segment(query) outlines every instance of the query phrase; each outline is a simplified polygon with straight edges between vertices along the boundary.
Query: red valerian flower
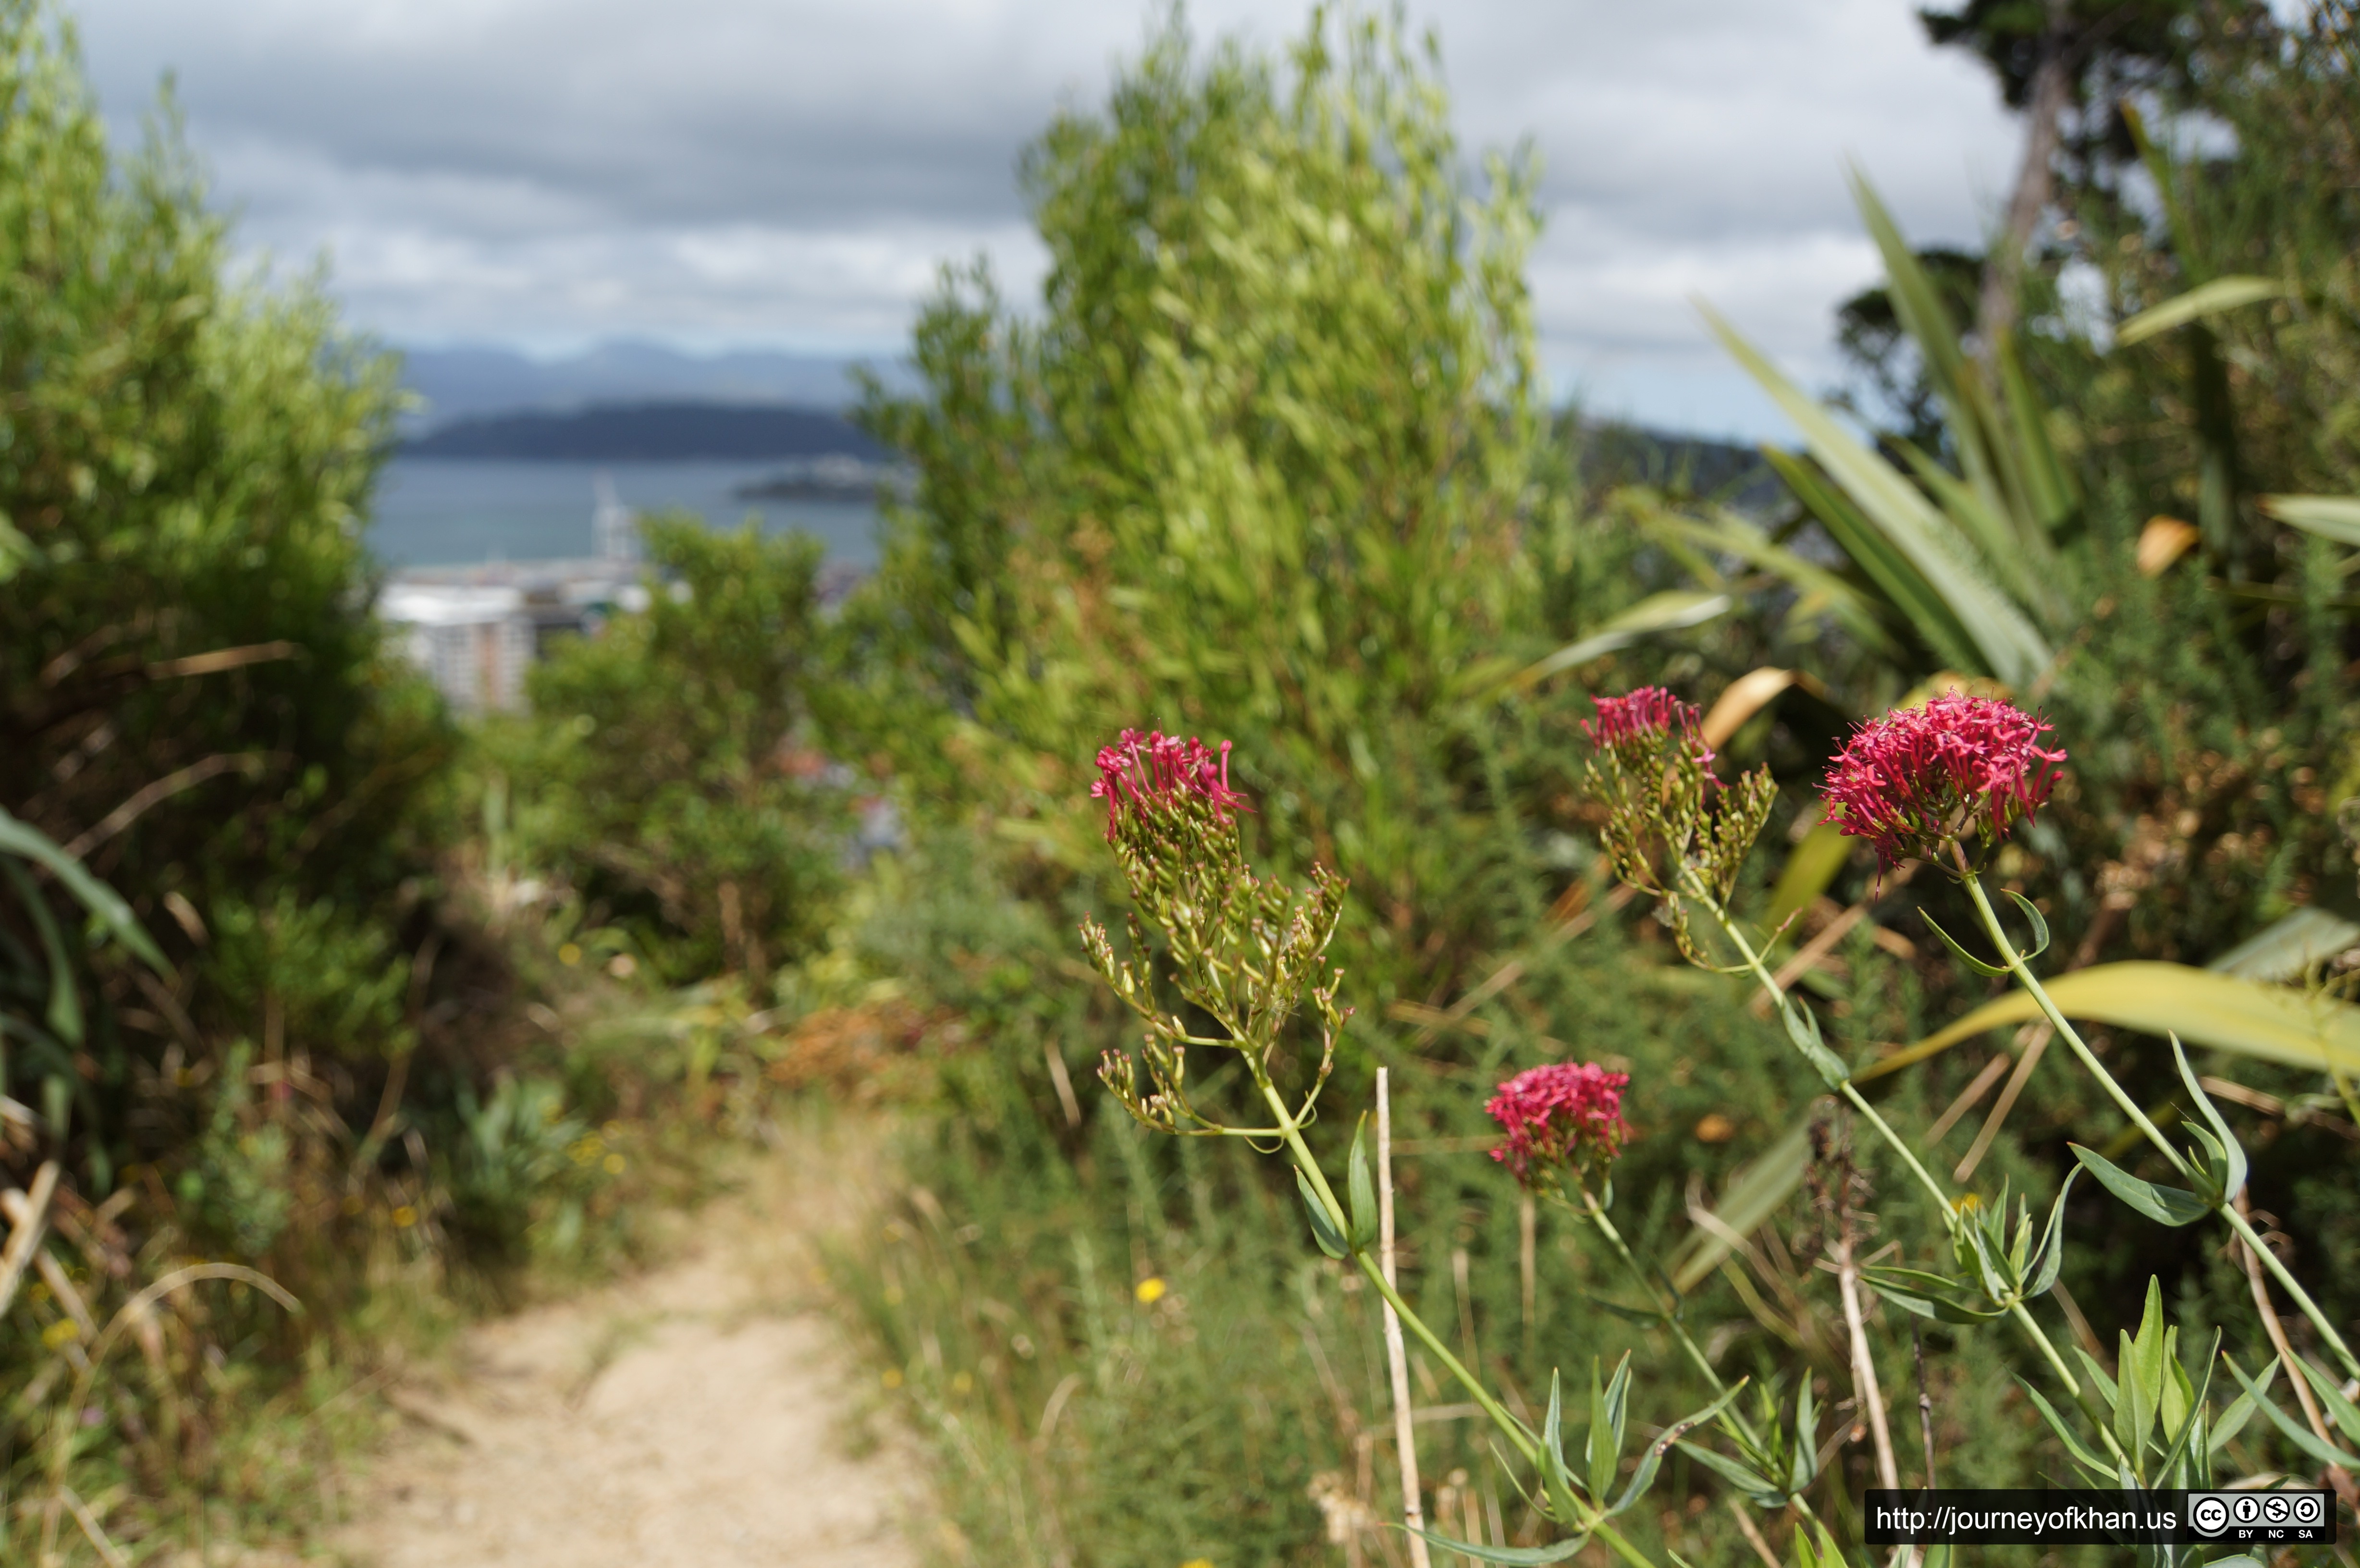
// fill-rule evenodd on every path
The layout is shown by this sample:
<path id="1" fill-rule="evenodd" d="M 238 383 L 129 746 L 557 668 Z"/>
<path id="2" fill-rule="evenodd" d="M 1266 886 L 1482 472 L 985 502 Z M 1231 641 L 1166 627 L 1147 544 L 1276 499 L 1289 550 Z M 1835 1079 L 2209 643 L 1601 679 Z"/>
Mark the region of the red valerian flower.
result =
<path id="1" fill-rule="evenodd" d="M 1125 729 L 1116 744 L 1100 749 L 1096 761 L 1102 777 L 1091 786 L 1090 798 L 1107 800 L 1109 815 L 1106 839 L 1114 843 L 1127 816 L 1135 819 L 1196 806 L 1226 824 L 1236 811 L 1251 809 L 1229 782 L 1228 770 L 1231 742 L 1222 741 L 1217 755 L 1197 740 Z"/>
<path id="2" fill-rule="evenodd" d="M 1493 1160 L 1509 1165 L 1518 1180 L 1529 1187 L 1562 1168 L 1605 1163 L 1615 1158 L 1629 1129 L 1621 1114 L 1622 1093 L 1630 1081 L 1627 1073 L 1610 1072 L 1593 1063 L 1557 1063 L 1531 1069 L 1502 1083 L 1486 1108 L 1504 1132 L 1504 1142 L 1491 1151 Z"/>
<path id="3" fill-rule="evenodd" d="M 1997 842 L 2047 802 L 2067 753 L 2038 744 L 2054 726 L 2003 701 L 1950 693 L 1860 724 L 1835 760 L 1822 787 L 1830 815 L 1845 834 L 1871 841 L 1887 867 L 1911 856 L 1935 858 L 1945 842 L 1972 828 L 1988 844 Z"/>
<path id="4" fill-rule="evenodd" d="M 1699 764 L 1710 766 L 1714 755 L 1701 737 L 1699 710 L 1660 687 L 1639 688 L 1622 696 L 1592 698 L 1597 717 L 1582 724 L 1583 734 L 1601 750 L 1614 750 L 1629 746 L 1651 747 L 1677 731 L 1694 751 Z"/>

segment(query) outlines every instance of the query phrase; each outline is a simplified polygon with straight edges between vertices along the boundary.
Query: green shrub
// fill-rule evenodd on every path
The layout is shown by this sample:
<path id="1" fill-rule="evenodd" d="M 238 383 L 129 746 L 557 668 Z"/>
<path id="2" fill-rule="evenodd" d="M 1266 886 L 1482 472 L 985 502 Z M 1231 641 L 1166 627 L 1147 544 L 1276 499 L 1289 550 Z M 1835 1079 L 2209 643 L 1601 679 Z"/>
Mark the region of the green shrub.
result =
<path id="1" fill-rule="evenodd" d="M 594 912 L 592 925 L 619 925 L 675 980 L 695 979 L 726 966 L 759 976 L 803 954 L 828 924 L 850 838 L 849 796 L 807 733 L 811 688 L 827 673 L 814 583 L 822 549 L 806 537 L 765 538 L 753 524 L 729 534 L 673 517 L 645 526 L 654 598 L 644 613 L 617 615 L 598 636 L 563 644 L 530 675 L 532 714 L 493 741 L 491 762 L 513 779 L 519 846 L 533 866 L 560 876 Z"/>
<path id="2" fill-rule="evenodd" d="M 841 727 L 893 755 L 920 802 L 987 806 L 1068 870 L 1087 868 L 1087 825 L 1070 811 L 1092 752 L 1126 726 L 1216 730 L 1238 742 L 1274 855 L 1313 844 L 1353 879 L 1348 961 L 1385 996 L 1428 995 L 1495 939 L 1494 921 L 1465 887 L 1495 864 L 1482 710 L 1503 672 L 1546 645 L 1549 616 L 1591 611 L 1614 587 L 1567 604 L 1559 585 L 1589 564 L 1569 539 L 1527 550 L 1534 529 L 1557 528 L 1535 484 L 1538 433 L 1524 259 L 1535 225 L 1530 169 L 1500 158 L 1476 181 L 1449 130 L 1433 69 L 1382 27 L 1355 22 L 1316 27 L 1282 73 L 1232 45 L 1197 53 L 1177 25 L 1157 36 L 1099 114 L 1063 115 L 1026 156 L 1025 181 L 1052 265 L 1037 323 L 1007 310 L 981 278 L 952 278 L 916 329 L 922 395 L 870 402 L 869 426 L 918 465 L 916 499 L 891 514 L 883 568 L 847 616 L 877 658 L 871 724 Z"/>
<path id="3" fill-rule="evenodd" d="M 76 1166 L 103 1193 L 114 1169 L 158 1155 L 127 1120 L 135 1074 L 175 1045 L 239 1034 L 382 1076 L 384 1057 L 406 1046 L 394 946 L 399 888 L 424 866 L 412 807 L 450 751 L 450 731 L 429 691 L 387 655 L 371 615 L 359 524 L 396 408 L 392 361 L 344 332 L 314 289 L 230 283 L 228 245 L 165 107 L 143 150 L 119 161 L 46 7 L 15 0 L 0 10 L 0 537 L 7 545 L 0 619 L 0 800 L 120 889 L 180 971 L 180 988 L 166 1001 L 115 952 L 89 955 L 89 1033 L 78 1051 L 37 1037 L 11 1054 L 5 1090 L 32 1104 L 70 1086 L 74 1116 L 48 1134 L 73 1140 Z M 355 961 L 376 967 L 359 1002 L 318 1016 L 285 1003 Z M 262 941 L 254 921 L 302 926 Z M 212 941 L 235 949 L 216 964 Z"/>
<path id="4" fill-rule="evenodd" d="M 320 1398 L 381 1351 L 384 1336 L 443 1323 L 456 1229 L 503 1238 L 550 1206 L 507 1145 L 459 1139 L 451 1124 L 518 1051 L 507 962 L 444 882 L 456 730 L 429 685 L 391 654 L 370 608 L 377 572 L 360 536 L 398 405 L 394 360 L 344 328 L 315 282 L 276 280 L 238 266 L 167 100 L 137 151 L 112 150 L 64 22 L 40 0 L 0 0 L 0 807 L 61 853 L 30 855 L 14 834 L 0 855 L 0 1182 L 30 1189 L 56 1164 L 47 1252 L 81 1299 L 34 1279 L 0 1315 L 0 1375 L 16 1393 L 0 1417 L 0 1558 L 32 1558 L 52 1435 L 66 1433 L 72 1481 L 107 1526 L 152 1554 L 205 1496 L 282 1523 L 290 1505 L 243 1467 L 283 1436 L 271 1400 Z M 139 1290 L 201 1259 L 275 1276 L 310 1309 L 292 1315 L 251 1277 L 183 1279 L 121 1345 L 143 1375 L 102 1366 L 86 1408 L 64 1409 L 88 1336 Z M 75 867 L 119 891 L 128 913 L 119 920 L 76 889 Z M 445 1224 L 455 1192 L 468 1225 Z"/>

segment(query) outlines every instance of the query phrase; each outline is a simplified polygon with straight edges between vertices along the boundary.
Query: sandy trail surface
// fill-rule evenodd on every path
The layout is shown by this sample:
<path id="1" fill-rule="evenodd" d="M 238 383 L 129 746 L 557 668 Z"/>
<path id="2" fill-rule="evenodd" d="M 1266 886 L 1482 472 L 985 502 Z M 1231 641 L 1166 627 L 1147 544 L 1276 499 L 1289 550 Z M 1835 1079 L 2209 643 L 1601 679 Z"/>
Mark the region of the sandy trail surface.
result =
<path id="1" fill-rule="evenodd" d="M 390 1394 L 409 1430 L 367 1468 L 353 1523 L 334 1543 L 355 1562 L 382 1568 L 709 1568 L 792 1563 L 816 1568 L 907 1568 L 919 1561 L 910 1541 L 924 1505 L 912 1453 L 875 1414 L 825 1299 L 812 1237 L 859 1213 L 859 1195 L 829 1173 L 861 1166 L 806 1146 L 760 1160 L 740 1192 L 696 1213 L 662 1266 L 640 1277 L 474 1328 L 443 1367 L 410 1377 Z"/>

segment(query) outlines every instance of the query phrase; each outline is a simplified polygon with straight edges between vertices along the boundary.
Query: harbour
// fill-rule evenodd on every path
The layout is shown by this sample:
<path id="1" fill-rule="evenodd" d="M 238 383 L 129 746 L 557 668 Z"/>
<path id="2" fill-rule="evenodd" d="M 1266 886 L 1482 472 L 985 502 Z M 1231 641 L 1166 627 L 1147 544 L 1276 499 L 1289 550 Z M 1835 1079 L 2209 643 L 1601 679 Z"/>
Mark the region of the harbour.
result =
<path id="1" fill-rule="evenodd" d="M 595 634 L 614 614 L 642 610 L 650 601 L 636 531 L 641 516 L 666 511 L 691 513 L 717 527 L 756 522 L 766 533 L 807 532 L 825 545 L 822 596 L 837 599 L 876 562 L 876 503 L 840 496 L 859 494 L 861 474 L 775 462 L 652 462 L 633 463 L 396 458 L 382 482 L 367 539 L 389 572 L 376 604 L 404 653 L 462 713 L 516 711 L 525 704 L 526 671 L 559 637 Z"/>

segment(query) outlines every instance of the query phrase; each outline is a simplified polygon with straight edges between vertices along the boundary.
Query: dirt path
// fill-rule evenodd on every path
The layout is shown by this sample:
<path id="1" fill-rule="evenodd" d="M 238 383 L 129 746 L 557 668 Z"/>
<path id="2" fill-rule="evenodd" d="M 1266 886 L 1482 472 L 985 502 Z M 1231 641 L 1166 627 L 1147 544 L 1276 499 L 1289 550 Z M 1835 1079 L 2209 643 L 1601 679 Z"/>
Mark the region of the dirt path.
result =
<path id="1" fill-rule="evenodd" d="M 645 1276 L 474 1329 L 439 1376 L 415 1377 L 393 1393 L 411 1432 L 368 1469 L 355 1519 L 335 1545 L 373 1568 L 712 1568 L 790 1563 L 813 1568 L 914 1568 L 910 1523 L 923 1511 L 913 1463 L 865 1411 L 861 1385 L 817 1290 L 811 1238 L 822 1225 L 844 1224 L 858 1199 L 825 1171 L 859 1168 L 805 1150 L 770 1156 L 749 1171 L 745 1191 L 699 1212 L 669 1264 Z"/>

